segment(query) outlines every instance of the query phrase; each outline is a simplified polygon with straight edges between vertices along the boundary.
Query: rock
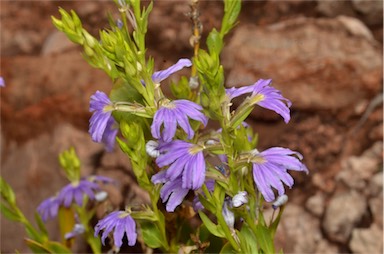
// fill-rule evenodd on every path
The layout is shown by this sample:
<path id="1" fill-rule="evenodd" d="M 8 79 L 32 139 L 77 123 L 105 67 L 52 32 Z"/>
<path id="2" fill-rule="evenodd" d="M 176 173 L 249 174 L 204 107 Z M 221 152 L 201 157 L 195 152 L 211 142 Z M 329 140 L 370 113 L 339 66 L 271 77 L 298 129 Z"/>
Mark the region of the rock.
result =
<path id="1" fill-rule="evenodd" d="M 368 201 L 369 203 L 369 207 L 372 214 L 373 220 L 373 221 L 376 225 L 381 227 L 383 224 L 383 195 L 381 192 L 377 197 L 373 197 Z"/>
<path id="2" fill-rule="evenodd" d="M 20 52 L 25 54 L 29 54 L 33 53 L 33 51 L 40 46 L 43 40 L 42 36 L 36 31 L 24 31 L 22 32 L 16 33 L 13 38 L 13 42 L 14 42 L 16 47 Z"/>
<path id="3" fill-rule="evenodd" d="M 259 27 L 251 25 L 245 25 L 236 29 L 222 56 L 223 64 L 228 70 L 227 87 L 240 86 L 252 84 L 261 78 L 272 78 L 274 87 L 280 89 L 285 97 L 291 99 L 295 108 L 306 110 L 336 110 L 349 107 L 374 96 L 379 92 L 382 75 L 381 53 L 378 44 L 364 36 L 351 33 L 351 28 L 339 19 L 326 19 L 296 18 L 265 27 Z M 359 27 L 363 26 L 357 20 L 351 23 L 359 23 Z"/>
<path id="4" fill-rule="evenodd" d="M 366 39 L 369 41 L 374 41 L 374 38 L 368 27 L 365 26 L 364 23 L 357 19 L 345 16 L 340 16 L 336 18 L 343 24 L 350 34 L 357 37 L 361 37 Z"/>
<path id="5" fill-rule="evenodd" d="M 77 45 L 70 41 L 63 32 L 59 31 L 53 31 L 46 39 L 42 47 L 42 55 L 47 55 L 52 54 L 63 53 L 67 50 L 77 48 Z"/>
<path id="6" fill-rule="evenodd" d="M 277 247 L 278 245 L 277 251 L 280 245 L 285 253 L 313 253 L 316 249 L 318 244 L 323 238 L 320 229 L 319 220 L 314 217 L 308 213 L 300 206 L 294 204 L 288 203 L 285 209 L 276 234 L 276 241 L 278 241 Z"/>
<path id="7" fill-rule="evenodd" d="M 322 239 L 317 242 L 316 250 L 312 253 L 327 254 L 332 254 L 339 253 L 338 247 L 335 245 L 331 243 L 324 239 Z"/>
<path id="8" fill-rule="evenodd" d="M 353 9 L 363 16 L 363 21 L 369 25 L 374 25 L 383 24 L 383 2 L 381 1 L 376 1 L 356 0 L 352 0 L 352 5 Z"/>
<path id="9" fill-rule="evenodd" d="M 305 207 L 314 215 L 318 217 L 321 217 L 324 211 L 325 207 L 325 199 L 324 195 L 320 192 L 317 192 L 315 195 L 310 197 L 305 204 Z"/>
<path id="10" fill-rule="evenodd" d="M 336 17 L 340 15 L 343 15 L 354 16 L 354 10 L 352 7 L 351 3 L 348 1 L 326 1 L 318 0 L 316 10 L 321 14 L 327 17 Z"/>
<path id="11" fill-rule="evenodd" d="M 383 253 L 383 232 L 381 227 L 380 229 L 377 225 L 373 225 L 373 226 L 367 229 L 357 229 L 353 230 L 351 241 L 350 240 L 349 246 L 353 253 L 370 253 L 374 254 Z"/>
<path id="12" fill-rule="evenodd" d="M 366 212 L 367 204 L 366 198 L 359 193 L 353 190 L 349 192 L 344 192 L 335 194 L 330 201 L 326 208 L 324 220 L 323 225 L 324 230 L 328 236 L 332 241 L 336 241 L 342 243 L 346 243 L 350 236 L 355 225 L 361 220 L 363 216 Z"/>
<path id="13" fill-rule="evenodd" d="M 379 172 L 373 176 L 369 183 L 368 188 L 370 196 L 375 197 L 377 197 L 381 192 L 382 194 L 383 188 L 383 171 Z"/>
<path id="14" fill-rule="evenodd" d="M 3 130 L 7 137 L 11 139 L 24 142 L 32 137 L 52 130 L 61 123 L 65 122 L 69 122 L 76 126 L 85 130 L 88 128 L 88 120 L 91 114 L 89 112 L 89 98 L 97 90 L 108 92 L 111 86 L 111 82 L 107 75 L 99 70 L 93 69 L 86 63 L 79 52 L 75 51 L 71 51 L 63 54 L 34 57 L 23 57 L 9 58 L 6 65 L 7 77 L 7 89 L 2 92 L 1 97 L 2 107 L 1 109 L 2 121 L 8 123 L 3 125 Z M 20 70 L 19 66 L 24 66 Z M 28 79 L 28 85 L 25 84 Z"/>
<path id="15" fill-rule="evenodd" d="M 377 141 L 371 148 L 367 150 L 360 156 L 352 156 L 342 162 L 342 169 L 336 177 L 337 180 L 344 182 L 348 186 L 360 190 L 366 190 L 366 186 L 368 182 L 368 180 L 372 178 L 375 173 L 380 170 L 380 166 L 379 166 L 382 161 L 382 150 L 383 144 L 381 141 Z"/>

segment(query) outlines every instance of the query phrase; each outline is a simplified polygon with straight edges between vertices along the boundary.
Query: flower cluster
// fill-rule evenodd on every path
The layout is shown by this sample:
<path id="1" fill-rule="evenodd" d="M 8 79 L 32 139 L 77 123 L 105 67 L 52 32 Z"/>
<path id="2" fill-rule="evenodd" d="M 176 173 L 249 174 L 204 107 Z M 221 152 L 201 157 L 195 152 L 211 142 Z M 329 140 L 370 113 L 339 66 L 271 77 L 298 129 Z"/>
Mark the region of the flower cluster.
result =
<path id="1" fill-rule="evenodd" d="M 101 188 L 97 182 L 106 183 L 114 183 L 114 180 L 107 177 L 101 176 L 91 176 L 74 183 L 70 183 L 62 188 L 57 195 L 49 198 L 45 200 L 38 206 L 37 210 L 41 216 L 43 221 L 54 218 L 57 216 L 60 205 L 69 208 L 72 204 L 76 204 L 82 207 L 84 198 L 86 197 L 90 200 L 95 200 L 97 193 L 101 192 Z"/>
<path id="2" fill-rule="evenodd" d="M 160 196 L 167 212 L 173 212 L 182 203 L 189 192 L 200 190 L 205 182 L 210 192 L 214 189 L 215 181 L 206 177 L 207 163 L 204 141 L 195 136 L 197 125 L 191 125 L 191 119 L 203 127 L 207 126 L 208 118 L 204 113 L 203 107 L 196 103 L 185 99 L 172 100 L 162 98 L 156 102 L 157 109 L 153 116 L 150 132 L 154 140 L 147 141 L 145 148 L 149 156 L 155 159 L 156 164 L 162 170 L 152 175 L 151 180 L 153 184 L 161 184 Z M 240 153 L 248 154 L 247 161 L 252 170 L 254 185 L 268 203 L 276 199 L 274 188 L 280 198 L 285 194 L 284 184 L 291 188 L 293 184 L 293 179 L 287 171 L 291 170 L 308 172 L 306 166 L 301 162 L 302 156 L 297 152 L 284 148 L 275 147 L 259 152 L 255 149 L 251 151 L 239 151 Z M 248 94 L 249 107 L 256 104 L 267 109 L 273 110 L 283 118 L 287 124 L 290 120 L 290 110 L 291 102 L 282 96 L 280 91 L 270 86 L 271 80 L 261 79 L 252 85 L 244 87 L 226 89 L 226 95 L 230 101 L 237 97 Z M 116 123 L 112 115 L 114 109 L 113 104 L 104 93 L 97 91 L 91 98 L 90 110 L 94 113 L 91 119 L 89 132 L 95 142 L 104 142 L 107 146 L 107 150 L 112 150 L 117 133 Z M 117 211 L 108 215 L 97 224 L 95 235 L 99 234 L 103 229 L 102 239 L 103 245 L 109 233 L 113 231 L 114 246 L 120 248 L 122 244 L 122 238 L 126 233 L 130 247 L 135 244 L 137 237 L 135 230 L 136 224 L 128 212 Z M 248 202 L 248 192 L 241 191 L 231 198 L 227 196 L 223 205 L 223 217 L 230 228 L 234 228 L 234 214 L 232 209 L 240 207 Z M 191 65 L 189 59 L 180 59 L 176 64 L 163 71 L 156 72 L 151 76 L 154 83 L 158 88 L 161 82 L 175 72 Z M 76 189 L 65 190 L 58 196 L 67 206 L 74 199 L 76 203 L 80 204 L 80 193 L 85 192 L 90 196 L 92 188 L 84 186 Z M 196 195 L 193 202 L 195 211 L 201 210 L 203 207 Z M 215 155 L 227 164 L 227 157 L 221 153 Z M 252 137 L 247 135 L 245 142 L 252 142 Z M 47 210 L 46 217 L 53 215 L 51 210 Z M 221 136 L 221 129 L 215 133 Z M 55 208 L 55 203 L 51 202 L 51 207 Z M 247 124 L 243 123 L 244 127 L 251 128 Z M 141 85 L 146 86 L 143 80 Z"/>

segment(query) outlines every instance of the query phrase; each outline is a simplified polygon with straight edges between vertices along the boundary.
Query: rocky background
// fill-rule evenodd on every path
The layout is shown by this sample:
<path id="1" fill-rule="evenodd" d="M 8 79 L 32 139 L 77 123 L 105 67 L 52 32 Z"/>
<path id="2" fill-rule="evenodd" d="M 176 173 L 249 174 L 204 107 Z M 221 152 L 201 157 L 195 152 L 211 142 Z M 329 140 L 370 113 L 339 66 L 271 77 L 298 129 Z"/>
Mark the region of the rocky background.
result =
<path id="1" fill-rule="evenodd" d="M 383 1 L 350 0 L 346 1 L 244 1 L 239 24 L 228 37 L 222 57 L 228 86 L 238 86 L 251 84 L 260 78 L 272 78 L 274 86 L 293 102 L 291 122 L 286 126 L 276 114 L 263 110 L 255 110 L 249 122 L 260 135 L 260 149 L 276 146 L 284 146 L 301 152 L 310 171 L 309 175 L 295 174 L 295 188 L 287 192 L 290 199 L 278 231 L 276 242 L 287 253 L 382 253 L 383 249 L 383 64 Z M 115 204 L 141 202 L 147 198 L 137 186 L 130 170 L 128 160 L 121 152 L 105 153 L 102 146 L 92 142 L 87 132 L 90 114 L 88 110 L 89 98 L 96 90 L 109 91 L 111 84 L 107 76 L 99 70 L 92 69 L 81 56 L 81 51 L 52 26 L 50 16 L 58 16 L 58 6 L 76 10 L 86 27 L 96 36 L 98 29 L 107 27 L 106 12 L 118 15 L 114 4 L 102 1 L 77 1 L 73 2 L 47 1 L 1 1 L 1 74 L 8 85 L 1 90 L 1 175 L 14 187 L 20 207 L 31 219 L 38 204 L 67 183 L 59 168 L 56 155 L 71 146 L 76 148 L 83 163 L 84 175 L 95 173 L 120 179 L 120 186 L 109 190 Z M 149 53 L 155 57 L 157 69 L 167 67 L 180 58 L 193 55 L 188 39 L 191 35 L 191 24 L 186 14 L 189 10 L 188 1 L 156 1 L 151 15 L 148 38 Z M 1 217 L 1 252 L 28 251 L 23 241 L 24 232 L 21 227 Z M 201 0 L 200 7 L 205 36 L 214 27 L 218 27 L 222 13 L 222 2 Z M 48 226 L 54 238 L 58 239 L 57 225 L 51 221 Z"/>

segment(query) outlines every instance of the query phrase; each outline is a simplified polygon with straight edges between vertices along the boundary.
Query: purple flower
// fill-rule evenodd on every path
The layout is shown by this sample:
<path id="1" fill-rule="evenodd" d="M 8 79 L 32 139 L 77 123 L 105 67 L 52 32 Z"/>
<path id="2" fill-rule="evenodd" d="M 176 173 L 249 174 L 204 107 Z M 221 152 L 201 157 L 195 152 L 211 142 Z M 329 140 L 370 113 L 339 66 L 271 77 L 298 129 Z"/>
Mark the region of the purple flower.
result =
<path id="1" fill-rule="evenodd" d="M 97 223 L 95 227 L 95 238 L 99 234 L 102 229 L 104 231 L 101 238 L 103 245 L 105 245 L 105 240 L 107 236 L 108 236 L 110 232 L 114 231 L 113 233 L 114 245 L 119 248 L 122 246 L 122 240 L 125 233 L 128 240 L 128 245 L 131 246 L 135 245 L 137 238 L 136 228 L 136 224 L 132 217 L 127 212 L 123 211 L 116 211 L 109 214 L 104 218 Z"/>
<path id="2" fill-rule="evenodd" d="M 192 62 L 188 59 L 179 59 L 177 63 L 164 70 L 155 72 L 154 73 L 152 76 L 152 81 L 153 79 L 154 83 L 159 83 L 167 78 L 174 73 L 184 68 L 184 67 L 188 67 L 192 66 Z"/>
<path id="3" fill-rule="evenodd" d="M 151 180 L 155 184 L 161 183 L 165 183 L 162 188 L 160 192 L 160 196 L 164 204 L 165 203 L 167 202 L 166 206 L 166 210 L 169 212 L 174 212 L 175 208 L 182 203 L 182 202 L 189 191 L 189 189 L 185 188 L 182 187 L 182 181 L 181 177 L 179 177 L 173 180 L 170 180 L 166 175 L 166 171 L 161 171 L 153 176 Z"/>
<path id="4" fill-rule="evenodd" d="M 55 197 L 50 197 L 42 202 L 38 207 L 37 210 L 41 217 L 44 222 L 45 222 L 49 219 L 55 218 L 57 216 L 60 204 L 60 201 Z"/>
<path id="5" fill-rule="evenodd" d="M 113 184 L 117 182 L 113 179 L 105 176 L 91 175 L 90 177 L 89 175 L 86 179 L 92 182 L 100 182 L 104 184 Z"/>
<path id="6" fill-rule="evenodd" d="M 152 136 L 157 139 L 161 139 L 166 142 L 170 142 L 175 135 L 177 126 L 178 124 L 187 134 L 188 139 L 190 139 L 194 136 L 194 132 L 189 123 L 188 117 L 202 123 L 206 126 L 208 119 L 204 114 L 200 112 L 203 108 L 201 106 L 193 102 L 186 100 L 175 100 L 161 106 L 157 112 L 155 113 L 151 129 Z M 163 124 L 163 130 L 161 133 L 161 127 Z"/>
<path id="7" fill-rule="evenodd" d="M 112 151 L 115 143 L 115 140 L 118 130 L 113 128 L 116 123 L 112 115 L 113 105 L 106 94 L 97 90 L 96 93 L 91 96 L 90 105 L 90 112 L 94 112 L 90 119 L 89 132 L 94 142 L 102 143 L 106 144 L 106 151 Z"/>
<path id="8" fill-rule="evenodd" d="M 62 189 L 58 195 L 58 200 L 66 207 L 70 207 L 73 201 L 77 204 L 77 205 L 82 206 L 83 202 L 83 198 L 85 194 L 92 201 L 95 197 L 95 192 L 99 191 L 100 189 L 99 185 L 93 182 L 86 180 L 80 180 L 77 184 L 71 183 L 67 185 Z"/>
<path id="9" fill-rule="evenodd" d="M 274 111 L 283 117 L 284 121 L 288 123 L 290 119 L 290 112 L 289 107 L 290 109 L 291 104 L 290 100 L 286 99 L 281 95 L 280 91 L 270 86 L 271 79 L 265 80 L 260 78 L 257 82 L 250 86 L 235 88 L 226 89 L 226 92 L 230 99 L 243 95 L 247 93 L 252 93 L 251 97 L 261 96 L 261 99 L 256 103 L 260 106 Z"/>
<path id="10" fill-rule="evenodd" d="M 5 87 L 5 83 L 4 78 L 0 76 L 0 87 Z"/>
<path id="11" fill-rule="evenodd" d="M 279 196 L 283 195 L 285 191 L 283 183 L 291 188 L 294 184 L 294 180 L 287 171 L 288 170 L 303 171 L 308 173 L 308 169 L 301 161 L 303 156 L 299 153 L 285 148 L 275 147 L 266 150 L 260 153 L 255 154 L 252 159 L 253 165 L 253 177 L 257 187 L 267 202 L 271 202 L 275 199 L 275 195 L 271 187 L 277 189 Z"/>
<path id="12" fill-rule="evenodd" d="M 160 156 L 156 160 L 157 165 L 160 167 L 170 166 L 166 171 L 166 177 L 171 181 L 181 177 L 182 183 L 182 188 L 187 189 L 191 189 L 195 190 L 199 188 L 203 185 L 205 178 L 205 174 L 206 166 L 203 153 L 203 149 L 201 146 L 183 141 L 179 140 L 176 140 L 169 143 L 165 143 L 159 147 L 160 152 Z"/>

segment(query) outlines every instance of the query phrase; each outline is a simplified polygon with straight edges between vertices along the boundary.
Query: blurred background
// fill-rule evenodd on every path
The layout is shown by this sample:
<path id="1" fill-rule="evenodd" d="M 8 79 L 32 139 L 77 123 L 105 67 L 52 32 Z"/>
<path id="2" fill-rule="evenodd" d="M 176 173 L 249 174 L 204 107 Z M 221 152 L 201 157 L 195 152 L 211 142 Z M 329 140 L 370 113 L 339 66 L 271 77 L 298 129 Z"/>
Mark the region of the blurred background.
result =
<path id="1" fill-rule="evenodd" d="M 294 174 L 295 187 L 288 191 L 289 201 L 277 234 L 276 245 L 283 248 L 285 253 L 383 253 L 383 11 L 383 1 L 356 0 L 340 1 L 268 1 L 244 1 L 238 25 L 226 39 L 226 44 L 222 57 L 228 87 L 252 84 L 260 78 L 272 78 L 274 86 L 293 102 L 291 123 L 285 124 L 276 113 L 258 109 L 254 111 L 248 122 L 259 135 L 259 150 L 279 145 L 301 152 L 310 171 L 310 175 Z M 58 16 L 58 6 L 77 12 L 86 28 L 96 37 L 100 28 L 108 28 L 107 12 L 118 18 L 117 7 L 110 1 L 0 1 L 1 65 L 0 74 L 5 79 L 6 87 L 1 89 L 1 176 L 15 188 L 18 203 L 28 218 L 32 219 L 36 208 L 41 201 L 52 195 L 67 183 L 59 167 L 56 155 L 71 146 L 75 147 L 83 163 L 83 175 L 100 174 L 119 179 L 120 186 L 108 190 L 115 205 L 147 201 L 147 196 L 138 187 L 130 170 L 128 159 L 118 149 L 113 153 L 106 153 L 101 145 L 93 143 L 88 134 L 89 98 L 97 89 L 109 93 L 111 86 L 110 80 L 102 71 L 91 68 L 82 57 L 81 50 L 53 27 L 50 16 Z M 156 71 L 170 66 L 180 58 L 194 55 L 188 40 L 192 34 L 190 18 L 186 15 L 190 10 L 189 1 L 155 1 L 151 15 L 147 40 L 148 54 L 155 57 Z M 23 241 L 25 234 L 22 227 L 1 217 L 1 252 L 28 251 Z M 203 25 L 203 42 L 212 27 L 219 27 L 223 11 L 222 1 L 200 1 L 200 18 Z M 56 224 L 52 220 L 48 225 L 54 239 L 60 239 Z M 79 253 L 87 251 L 78 246 Z"/>

